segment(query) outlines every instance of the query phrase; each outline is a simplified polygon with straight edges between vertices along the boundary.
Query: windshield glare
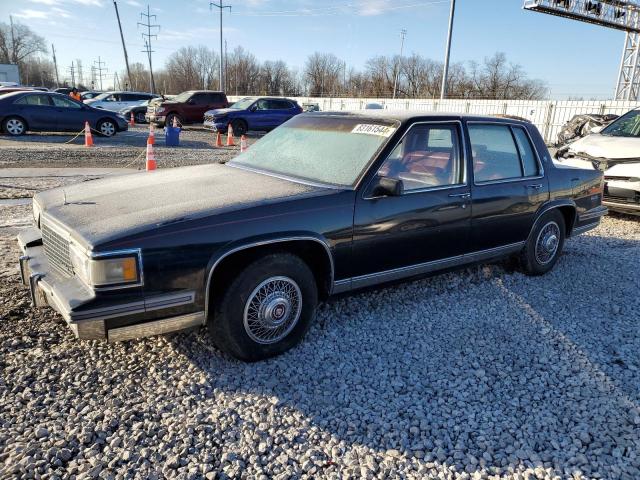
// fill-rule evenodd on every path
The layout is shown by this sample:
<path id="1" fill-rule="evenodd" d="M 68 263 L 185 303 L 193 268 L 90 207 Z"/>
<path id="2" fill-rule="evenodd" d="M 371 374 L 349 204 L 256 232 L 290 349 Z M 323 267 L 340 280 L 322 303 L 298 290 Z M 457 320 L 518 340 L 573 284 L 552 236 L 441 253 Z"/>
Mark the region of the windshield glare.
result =
<path id="1" fill-rule="evenodd" d="M 237 109 L 245 109 L 252 105 L 255 101 L 255 99 L 253 98 L 244 98 L 236 102 L 230 107 L 228 108 Z"/>
<path id="2" fill-rule="evenodd" d="M 327 117 L 310 114 L 297 116 L 271 132 L 233 160 L 230 164 L 248 167 L 263 171 L 320 183 L 353 188 L 375 155 L 397 128 L 398 124 L 394 121 L 361 117 Z"/>
<path id="3" fill-rule="evenodd" d="M 634 110 L 627 113 L 603 129 L 601 133 L 604 135 L 624 137 L 640 137 L 640 110 Z"/>
<path id="4" fill-rule="evenodd" d="M 192 95 L 193 93 L 188 91 L 187 92 L 183 92 L 177 95 L 170 100 L 172 101 L 182 103 L 186 102 Z"/>

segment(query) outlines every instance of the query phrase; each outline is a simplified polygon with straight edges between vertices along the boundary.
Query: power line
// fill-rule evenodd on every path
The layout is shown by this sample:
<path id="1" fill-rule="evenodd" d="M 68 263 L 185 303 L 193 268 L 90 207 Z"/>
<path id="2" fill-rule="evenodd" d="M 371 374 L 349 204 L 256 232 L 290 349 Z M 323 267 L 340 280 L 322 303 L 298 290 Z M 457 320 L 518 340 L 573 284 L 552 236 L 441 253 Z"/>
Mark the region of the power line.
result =
<path id="1" fill-rule="evenodd" d="M 160 29 L 160 25 L 151 23 L 152 19 L 157 22 L 157 15 L 150 15 L 150 8 L 147 4 L 147 13 L 141 12 L 141 19 L 146 17 L 146 23 L 138 22 L 138 26 L 142 26 L 147 28 L 147 32 L 141 34 L 145 44 L 144 53 L 147 53 L 149 65 L 150 77 L 150 93 L 155 93 L 155 83 L 152 65 L 152 53 L 154 53 L 151 46 L 151 38 L 157 39 L 157 34 L 152 34 L 152 29 Z"/>
<path id="2" fill-rule="evenodd" d="M 99 56 L 97 61 L 94 61 L 94 65 L 97 64 L 97 65 L 94 69 L 94 74 L 95 72 L 98 79 L 99 77 L 100 85 L 100 89 L 102 92 L 103 88 L 103 77 L 107 75 L 103 73 L 103 69 L 106 73 L 107 69 L 101 66 L 106 64 L 106 62 L 102 61 L 101 62 L 101 57 Z"/>
<path id="3" fill-rule="evenodd" d="M 227 7 L 231 13 L 231 5 L 223 5 L 223 1 L 219 0 L 219 3 L 210 2 L 210 8 L 215 7 L 219 9 L 220 17 L 220 55 L 219 78 L 219 88 L 222 92 L 224 89 L 224 82 L 223 84 L 224 76 L 223 49 L 223 27 L 222 29 L 223 10 Z"/>

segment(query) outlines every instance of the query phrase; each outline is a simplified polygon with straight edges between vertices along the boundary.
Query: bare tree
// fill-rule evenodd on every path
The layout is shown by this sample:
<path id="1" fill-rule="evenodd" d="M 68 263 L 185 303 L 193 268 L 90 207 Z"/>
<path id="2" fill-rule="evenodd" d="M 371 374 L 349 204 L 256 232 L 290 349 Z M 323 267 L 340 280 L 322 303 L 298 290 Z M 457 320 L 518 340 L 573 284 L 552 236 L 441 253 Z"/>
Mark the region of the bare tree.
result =
<path id="1" fill-rule="evenodd" d="M 334 55 L 335 54 L 315 52 L 307 58 L 305 65 L 304 73 L 310 95 L 320 95 L 318 96 L 340 94 L 340 74 L 343 68 L 343 62 Z"/>
<path id="2" fill-rule="evenodd" d="M 0 63 L 5 63 L 20 64 L 29 58 L 38 54 L 47 52 L 44 38 L 33 32 L 28 26 L 18 23 L 13 24 L 13 27 L 5 23 L 0 23 Z"/>

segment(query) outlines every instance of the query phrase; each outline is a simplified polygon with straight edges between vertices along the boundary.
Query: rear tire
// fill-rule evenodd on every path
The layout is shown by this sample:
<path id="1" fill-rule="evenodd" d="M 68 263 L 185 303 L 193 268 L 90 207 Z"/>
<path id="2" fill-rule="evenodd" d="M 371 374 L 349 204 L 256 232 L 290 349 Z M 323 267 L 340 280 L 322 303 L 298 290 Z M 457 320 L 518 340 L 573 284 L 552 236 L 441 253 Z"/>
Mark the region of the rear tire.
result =
<path id="1" fill-rule="evenodd" d="M 5 119 L 2 125 L 4 132 L 12 136 L 17 136 L 24 135 L 27 130 L 27 124 L 21 117 L 12 116 Z"/>
<path id="2" fill-rule="evenodd" d="M 146 123 L 145 113 L 141 112 L 137 112 L 139 113 L 134 114 L 134 119 L 135 123 L 142 124 Z"/>
<path id="3" fill-rule="evenodd" d="M 520 256 L 520 263 L 523 270 L 526 274 L 534 276 L 542 275 L 550 271 L 555 265 L 561 254 L 564 245 L 566 233 L 565 221 L 563 215 L 556 209 L 544 214 L 537 222 Z"/>
<path id="4" fill-rule="evenodd" d="M 231 122 L 231 124 L 235 136 L 241 136 L 247 133 L 247 126 L 244 120 L 238 119 L 236 119 Z"/>
<path id="5" fill-rule="evenodd" d="M 208 330 L 215 343 L 219 348 L 237 359 L 250 362 L 261 360 L 281 354 L 299 343 L 309 328 L 315 315 L 318 299 L 318 293 L 314 276 L 307 264 L 298 257 L 287 253 L 268 255 L 253 262 L 243 269 L 219 298 L 214 301 L 213 314 L 208 320 Z"/>

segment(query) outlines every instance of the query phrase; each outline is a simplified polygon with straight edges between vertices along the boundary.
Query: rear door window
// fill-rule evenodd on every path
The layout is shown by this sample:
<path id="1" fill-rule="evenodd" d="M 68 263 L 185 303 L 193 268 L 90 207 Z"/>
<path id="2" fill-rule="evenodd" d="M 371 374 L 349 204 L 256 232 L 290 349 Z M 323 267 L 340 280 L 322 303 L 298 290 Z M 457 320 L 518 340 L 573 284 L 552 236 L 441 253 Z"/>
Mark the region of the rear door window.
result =
<path id="1" fill-rule="evenodd" d="M 80 104 L 77 103 L 68 98 L 59 96 L 53 96 L 52 99 L 55 106 L 61 108 L 79 109 L 81 108 Z"/>
<path id="2" fill-rule="evenodd" d="M 287 110 L 292 108 L 292 107 L 291 103 L 285 100 L 269 100 L 269 109 L 278 110 Z"/>
<path id="3" fill-rule="evenodd" d="M 20 98 L 13 103 L 20 105 L 41 106 L 52 106 L 48 95 L 34 94 L 36 95 L 27 95 Z"/>
<path id="4" fill-rule="evenodd" d="M 519 178 L 523 177 L 523 173 L 519 153 L 511 129 L 509 125 L 487 124 L 469 124 L 468 129 L 472 149 L 474 176 L 475 182 L 487 182 Z"/>

